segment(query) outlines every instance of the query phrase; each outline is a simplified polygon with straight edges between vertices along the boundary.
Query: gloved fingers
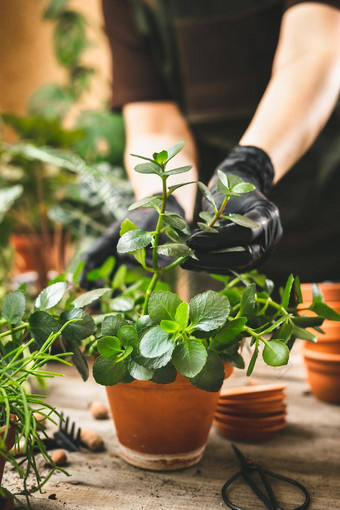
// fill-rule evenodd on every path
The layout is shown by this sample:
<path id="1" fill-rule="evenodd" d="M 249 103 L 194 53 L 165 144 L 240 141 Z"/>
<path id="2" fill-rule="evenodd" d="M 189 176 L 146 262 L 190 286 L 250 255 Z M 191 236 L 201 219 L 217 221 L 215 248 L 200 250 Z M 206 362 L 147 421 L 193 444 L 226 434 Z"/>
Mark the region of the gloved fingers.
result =
<path id="1" fill-rule="evenodd" d="M 261 246 L 262 245 L 255 244 L 244 247 L 243 251 L 213 252 L 214 251 L 195 253 L 198 259 L 188 258 L 182 262 L 181 267 L 188 270 L 197 271 L 205 271 L 217 274 L 228 274 L 230 269 L 248 269 L 255 266 L 261 257 L 263 250 Z"/>

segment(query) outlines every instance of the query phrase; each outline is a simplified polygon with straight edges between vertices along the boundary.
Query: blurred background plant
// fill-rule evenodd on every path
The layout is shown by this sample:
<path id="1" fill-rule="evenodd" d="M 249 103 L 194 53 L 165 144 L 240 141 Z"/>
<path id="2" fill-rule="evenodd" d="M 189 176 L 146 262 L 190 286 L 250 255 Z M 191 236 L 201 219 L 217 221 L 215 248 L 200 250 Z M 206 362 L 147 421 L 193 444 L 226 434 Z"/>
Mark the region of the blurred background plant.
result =
<path id="1" fill-rule="evenodd" d="M 35 270 L 38 275 L 38 288 L 46 286 L 48 270 L 63 271 L 70 258 L 70 252 L 79 253 L 113 221 L 124 214 L 133 196 L 123 168 L 124 128 L 121 114 L 111 112 L 107 102 L 98 109 L 80 109 L 70 125 L 68 117 L 74 105 L 80 103 L 83 95 L 91 90 L 91 83 L 98 70 L 83 63 L 86 51 L 94 44 L 88 36 L 88 26 L 92 21 L 81 12 L 70 7 L 70 0 L 43 0 L 43 21 L 53 25 L 53 48 L 55 59 L 64 72 L 64 81 L 60 83 L 47 83 L 39 87 L 29 98 L 26 115 L 7 113 L 1 115 L 2 127 L 14 130 L 17 136 L 13 143 L 0 142 L 0 212 L 1 242 L 0 278 L 3 283 L 14 258 L 14 272 Z M 73 250 L 68 249 L 72 241 Z"/>

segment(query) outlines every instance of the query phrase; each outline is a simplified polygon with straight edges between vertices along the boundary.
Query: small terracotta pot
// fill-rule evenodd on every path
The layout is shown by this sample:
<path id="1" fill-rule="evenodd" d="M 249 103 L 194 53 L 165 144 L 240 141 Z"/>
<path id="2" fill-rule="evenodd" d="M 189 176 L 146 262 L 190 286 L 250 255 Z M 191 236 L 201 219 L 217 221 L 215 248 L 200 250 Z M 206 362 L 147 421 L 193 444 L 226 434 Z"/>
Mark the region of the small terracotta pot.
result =
<path id="1" fill-rule="evenodd" d="M 340 282 L 322 282 L 317 284 L 323 295 L 326 303 L 331 302 L 340 302 Z M 305 303 L 312 302 L 313 294 L 312 289 L 314 284 L 310 283 L 301 283 L 301 289 L 303 300 Z"/>
<path id="2" fill-rule="evenodd" d="M 185 468 L 195 464 L 202 458 L 213 419 L 220 392 L 209 392 L 201 390 L 194 386 L 185 378 L 179 374 L 173 383 L 163 385 L 154 383 L 150 381 L 136 381 L 126 384 L 120 383 L 106 388 L 107 393 L 120 447 L 121 456 L 129 463 L 138 467 L 154 470 L 175 470 Z M 233 367 L 226 365 L 226 378 L 232 374 Z"/>
<path id="3" fill-rule="evenodd" d="M 340 403 L 340 354 L 336 354 L 313 351 L 309 349 L 305 349 L 303 352 L 306 365 L 308 378 L 311 389 L 315 397 L 323 401 L 333 403 Z"/>

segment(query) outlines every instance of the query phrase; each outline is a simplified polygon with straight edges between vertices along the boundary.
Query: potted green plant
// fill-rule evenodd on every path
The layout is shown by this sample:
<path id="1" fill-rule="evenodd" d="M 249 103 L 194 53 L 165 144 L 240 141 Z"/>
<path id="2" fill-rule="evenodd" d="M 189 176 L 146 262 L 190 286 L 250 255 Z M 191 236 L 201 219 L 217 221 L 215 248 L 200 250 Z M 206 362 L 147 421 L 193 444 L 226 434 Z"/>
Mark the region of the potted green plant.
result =
<path id="1" fill-rule="evenodd" d="M 87 306 L 94 300 L 101 300 L 103 314 L 96 318 L 97 329 L 96 338 L 87 344 L 90 351 L 96 350 L 99 354 L 93 366 L 93 376 L 98 383 L 106 386 L 123 458 L 134 465 L 151 469 L 176 469 L 196 463 L 202 456 L 221 386 L 231 367 L 244 368 L 244 361 L 241 354 L 243 344 L 248 343 L 253 352 L 247 371 L 250 376 L 260 352 L 265 363 L 271 366 L 285 365 L 288 361 L 290 348 L 296 337 L 315 342 L 315 335 L 305 328 L 319 328 L 330 309 L 326 304 L 312 317 L 307 317 L 298 311 L 302 300 L 299 279 L 290 275 L 278 301 L 272 297 L 273 284 L 255 271 L 248 274 L 216 277 L 225 285 L 220 292 L 209 290 L 195 296 L 186 304 L 176 293 L 160 288 L 160 281 L 186 258 L 194 255 L 186 243 L 189 230 L 185 220 L 181 216 L 167 211 L 167 201 L 174 191 L 185 184 L 168 186 L 168 177 L 190 170 L 189 166 L 167 170 L 168 163 L 182 148 L 185 142 L 180 142 L 169 149 L 156 153 L 151 157 L 137 156 L 147 161 L 136 166 L 135 170 L 146 175 L 155 174 L 160 178 L 162 191 L 159 195 L 143 198 L 130 206 L 130 211 L 141 207 L 154 208 L 158 213 L 158 222 L 154 231 L 141 231 L 127 218 L 121 224 L 121 236 L 117 248 L 118 253 L 133 255 L 143 269 L 150 274 L 149 280 L 137 279 L 129 286 L 124 283 L 124 267 L 119 268 L 111 286 L 93 290 L 77 297 L 72 304 L 77 307 Z M 209 216 L 203 213 L 199 228 L 212 232 L 220 219 L 225 218 L 246 227 L 254 227 L 254 223 L 241 215 L 224 216 L 224 209 L 230 197 L 253 191 L 253 186 L 237 177 L 219 172 L 218 190 L 226 197 L 219 210 L 207 188 L 202 182 L 198 184 L 202 193 L 213 206 L 215 213 Z M 94 279 L 107 274 L 113 267 L 97 269 L 88 277 Z M 169 256 L 171 260 L 160 268 L 157 255 Z M 146 251 L 151 246 L 151 264 L 147 264 Z M 166 243 L 160 244 L 161 233 L 167 237 Z M 116 291 L 114 296 L 110 296 L 110 287 Z M 295 292 L 295 303 L 290 301 Z"/>
<path id="2" fill-rule="evenodd" d="M 17 289 L 7 294 L 2 304 L 2 312 L 0 316 L 0 508 L 10 508 L 13 499 L 26 509 L 30 508 L 29 498 L 32 491 L 40 490 L 53 473 L 57 470 L 67 473 L 55 464 L 47 450 L 44 440 L 47 436 L 42 419 L 58 424 L 61 417 L 55 407 L 44 400 L 44 396 L 30 391 L 33 383 L 44 387 L 44 381 L 60 374 L 50 370 L 46 366 L 50 361 L 69 364 L 66 360 L 72 353 L 51 353 L 51 347 L 56 338 L 65 334 L 74 338 L 79 334 L 84 337 L 84 333 L 78 332 L 85 327 L 86 336 L 94 330 L 91 317 L 84 321 L 87 315 L 83 310 L 78 311 L 81 316 L 76 317 L 77 310 L 58 315 L 58 321 L 53 315 L 53 308 L 63 297 L 66 285 L 63 283 L 52 286 L 41 293 L 35 301 L 35 307 L 27 300 L 23 289 Z M 19 493 L 25 497 L 24 501 L 1 485 L 5 461 L 22 480 L 22 489 Z M 36 457 L 39 453 L 50 467 L 49 472 L 41 473 Z M 36 482 L 33 490 L 32 486 L 32 475 Z M 19 450 L 22 457 L 16 456 Z"/>

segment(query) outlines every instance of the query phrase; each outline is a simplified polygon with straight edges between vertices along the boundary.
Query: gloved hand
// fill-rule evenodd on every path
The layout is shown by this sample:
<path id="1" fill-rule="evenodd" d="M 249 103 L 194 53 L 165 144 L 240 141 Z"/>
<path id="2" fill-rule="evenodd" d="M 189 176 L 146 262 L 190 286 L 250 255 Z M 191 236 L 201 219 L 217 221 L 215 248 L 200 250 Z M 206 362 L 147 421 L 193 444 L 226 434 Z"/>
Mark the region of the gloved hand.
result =
<path id="1" fill-rule="evenodd" d="M 114 256 L 116 261 L 112 275 L 116 272 L 120 265 L 134 266 L 138 266 L 137 260 L 130 254 L 121 254 L 117 252 L 117 244 L 120 238 L 120 230 L 123 219 L 113 223 L 94 243 L 85 255 L 85 265 L 79 282 L 81 287 L 87 289 L 95 286 L 95 282 L 90 282 L 86 279 L 86 275 L 92 270 L 101 266 L 109 256 Z M 151 231 L 155 230 L 158 219 L 158 214 L 155 209 L 147 208 L 140 208 L 130 212 L 126 217 L 140 229 L 147 231 Z M 166 212 L 172 212 L 181 215 L 184 219 L 184 211 L 175 198 L 171 195 L 167 200 Z M 152 265 L 152 260 L 151 249 L 146 249 L 146 261 L 147 265 Z M 166 259 L 163 255 L 158 255 L 158 260 L 161 266 L 161 259 Z"/>
<path id="2" fill-rule="evenodd" d="M 224 196 L 217 190 L 217 170 L 220 170 L 226 174 L 233 174 L 254 185 L 256 189 L 239 197 L 230 198 L 223 214 L 237 213 L 248 217 L 258 224 L 259 228 L 247 228 L 225 220 L 220 220 L 221 226 L 217 227 L 218 233 L 195 231 L 189 239 L 188 244 L 194 251 L 198 259 L 187 258 L 181 265 L 185 269 L 197 271 L 205 271 L 217 274 L 227 274 L 229 269 L 248 271 L 260 264 L 271 251 L 282 235 L 282 228 L 278 210 L 275 204 L 266 198 L 265 194 L 269 191 L 274 177 L 274 170 L 269 157 L 264 151 L 256 147 L 248 146 L 236 146 L 218 168 L 215 172 L 210 190 L 219 208 L 222 204 Z M 203 198 L 202 203 L 202 210 L 213 212 L 212 205 Z M 244 251 L 219 251 L 242 246 Z"/>

